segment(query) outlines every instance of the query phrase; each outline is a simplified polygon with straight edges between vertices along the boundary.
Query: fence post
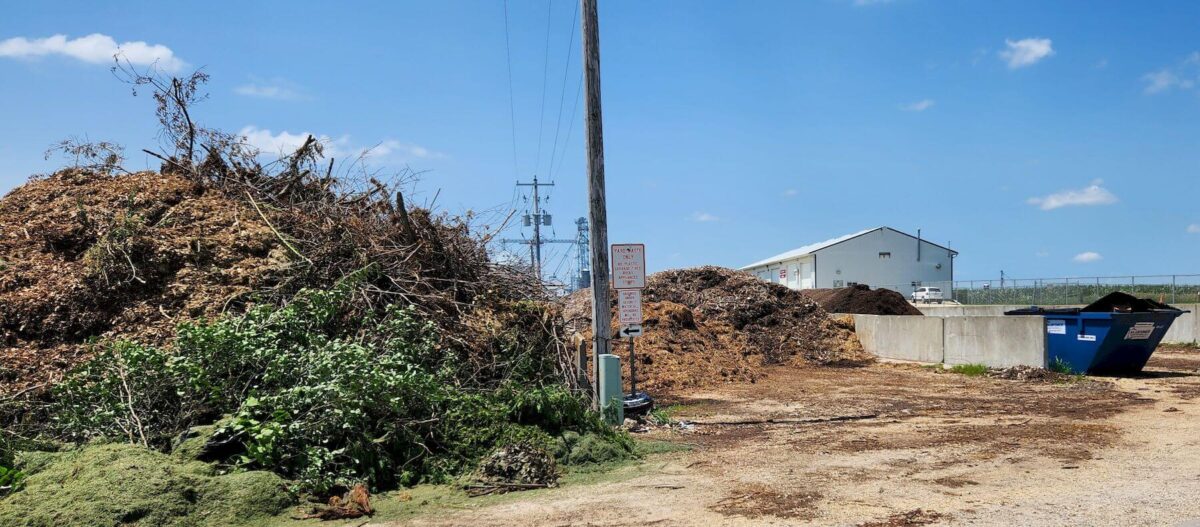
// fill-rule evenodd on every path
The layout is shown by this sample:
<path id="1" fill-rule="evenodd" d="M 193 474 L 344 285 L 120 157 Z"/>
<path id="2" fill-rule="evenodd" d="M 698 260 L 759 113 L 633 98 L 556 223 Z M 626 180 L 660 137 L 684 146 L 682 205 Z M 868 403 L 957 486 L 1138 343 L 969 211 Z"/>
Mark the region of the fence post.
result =
<path id="1" fill-rule="evenodd" d="M 1172 287 L 1171 291 L 1172 295 L 1172 304 L 1176 303 L 1177 302 L 1176 297 L 1176 276 L 1172 274 Z"/>

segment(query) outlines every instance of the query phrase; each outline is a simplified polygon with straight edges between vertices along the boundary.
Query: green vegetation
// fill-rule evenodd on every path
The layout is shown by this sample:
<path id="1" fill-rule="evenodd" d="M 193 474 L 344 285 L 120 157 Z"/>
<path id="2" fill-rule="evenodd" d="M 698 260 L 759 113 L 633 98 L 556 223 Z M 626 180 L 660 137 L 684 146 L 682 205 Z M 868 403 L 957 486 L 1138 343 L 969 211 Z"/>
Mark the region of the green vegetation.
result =
<path id="1" fill-rule="evenodd" d="M 28 463 L 33 471 L 26 480 L 25 488 L 0 501 L 0 525 L 47 527 L 67 525 L 103 525 L 210 526 L 255 525 L 288 509 L 295 500 L 285 489 L 285 481 L 270 472 L 256 471 L 217 476 L 209 464 L 181 460 L 137 446 L 124 444 L 91 445 L 67 453 L 43 454 L 40 463 Z"/>
<path id="2" fill-rule="evenodd" d="M 683 409 L 683 406 L 678 404 L 675 404 L 664 407 L 657 407 L 652 410 L 649 415 L 649 420 L 655 424 L 663 426 L 671 425 L 676 422 L 674 417 L 679 411 Z"/>
<path id="3" fill-rule="evenodd" d="M 1048 370 L 1058 373 L 1069 375 L 1074 375 L 1077 373 L 1069 362 L 1065 361 L 1060 357 L 1056 357 L 1054 361 L 1049 366 Z"/>
<path id="4" fill-rule="evenodd" d="M 1142 284 L 1132 283 L 1127 279 L 1125 284 L 1107 283 L 1102 284 L 1090 283 L 1056 284 L 1046 283 L 1013 287 L 971 288 L 955 288 L 953 294 L 956 301 L 965 304 L 1040 305 L 1072 305 L 1087 304 L 1115 291 L 1122 291 L 1138 297 L 1150 298 L 1168 303 L 1193 303 L 1200 302 L 1200 285 Z M 1171 277 L 1158 277 L 1169 282 Z"/>
<path id="5" fill-rule="evenodd" d="M 568 464 L 604 462 L 632 455 L 632 440 L 604 425 L 583 399 L 558 384 L 553 362 L 532 351 L 519 326 L 495 334 L 495 346 L 511 360 L 496 383 L 481 384 L 479 371 L 466 369 L 470 362 L 440 348 L 434 326 L 419 321 L 411 308 L 393 305 L 378 315 L 348 314 L 346 306 L 355 284 L 348 281 L 329 291 L 304 290 L 283 308 L 266 306 L 250 309 L 245 315 L 181 327 L 172 351 L 123 342 L 104 347 L 94 358 L 76 370 L 55 390 L 54 433 L 72 441 L 121 441 L 165 450 L 176 436 L 193 426 L 214 423 L 223 415 L 232 416 L 210 431 L 214 440 L 237 447 L 214 460 L 248 470 L 269 469 L 294 482 L 299 490 L 321 494 L 362 481 L 377 489 L 448 480 L 471 471 L 481 458 L 498 446 L 523 441 L 549 449 L 561 442 L 561 460 Z M 529 303 L 514 310 L 531 312 L 537 304 Z"/>
<path id="6" fill-rule="evenodd" d="M 949 371 L 951 372 L 973 377 L 986 375 L 988 371 L 988 368 L 985 364 L 961 364 L 952 366 Z"/>

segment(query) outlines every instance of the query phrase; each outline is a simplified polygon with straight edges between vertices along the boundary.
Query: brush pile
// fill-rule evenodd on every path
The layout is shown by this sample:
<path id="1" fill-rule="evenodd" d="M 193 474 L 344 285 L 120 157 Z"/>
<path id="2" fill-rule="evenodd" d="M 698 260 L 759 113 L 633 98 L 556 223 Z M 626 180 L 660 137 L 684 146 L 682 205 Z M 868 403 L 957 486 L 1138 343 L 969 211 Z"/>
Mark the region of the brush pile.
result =
<path id="1" fill-rule="evenodd" d="M 635 341 L 639 388 L 660 393 L 680 388 L 726 382 L 753 382 L 763 375 L 765 365 L 789 363 L 840 366 L 862 365 L 871 360 L 853 333 L 853 325 L 832 319 L 816 302 L 788 288 L 760 280 L 748 274 L 718 267 L 707 267 L 666 271 L 649 276 L 643 295 L 644 334 Z M 569 330 L 590 338 L 590 290 L 583 290 L 567 298 L 565 312 Z M 627 348 L 619 342 L 613 349 L 627 363 Z"/>

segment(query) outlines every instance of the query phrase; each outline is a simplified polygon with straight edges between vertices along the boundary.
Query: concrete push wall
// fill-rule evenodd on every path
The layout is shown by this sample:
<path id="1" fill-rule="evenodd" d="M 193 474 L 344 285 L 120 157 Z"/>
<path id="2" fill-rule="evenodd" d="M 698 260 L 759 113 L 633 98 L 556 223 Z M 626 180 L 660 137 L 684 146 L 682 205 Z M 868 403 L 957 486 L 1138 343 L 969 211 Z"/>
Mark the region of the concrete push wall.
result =
<path id="1" fill-rule="evenodd" d="M 856 333 L 865 350 L 879 357 L 899 360 L 934 363 L 943 362 L 943 319 L 938 317 L 906 316 L 854 315 Z"/>
<path id="2" fill-rule="evenodd" d="M 941 318 L 944 322 L 943 344 L 944 348 L 944 363 L 951 365 L 960 364 L 983 364 L 989 367 L 1002 368 L 1021 365 L 1040 367 L 1047 367 L 1047 341 L 1044 318 L 1040 316 L 965 316 Z"/>
<path id="3" fill-rule="evenodd" d="M 1174 304 L 1180 309 L 1188 311 L 1175 320 L 1162 341 L 1163 343 L 1184 344 L 1200 342 L 1200 304 Z M 936 317 L 959 317 L 1002 316 L 1006 311 L 1028 307 L 1020 305 L 916 305 L 918 309 L 927 316 Z M 1080 306 L 1045 306 L 1049 307 L 1082 307 Z"/>
<path id="4" fill-rule="evenodd" d="M 854 315 L 856 332 L 865 350 L 881 358 L 928 363 L 963 364 L 973 363 L 998 368 L 1020 365 L 1046 367 L 1046 338 L 1043 317 L 991 316 L 962 316 L 958 317 Z"/>

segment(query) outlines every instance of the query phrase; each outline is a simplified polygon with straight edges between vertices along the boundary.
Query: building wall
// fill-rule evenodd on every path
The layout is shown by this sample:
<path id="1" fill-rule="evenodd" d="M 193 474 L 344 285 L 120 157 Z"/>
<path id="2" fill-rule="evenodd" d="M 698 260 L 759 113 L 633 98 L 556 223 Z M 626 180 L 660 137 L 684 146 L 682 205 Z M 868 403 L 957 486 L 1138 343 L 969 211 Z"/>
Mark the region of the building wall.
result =
<path id="1" fill-rule="evenodd" d="M 815 253 L 815 284 L 819 289 L 844 286 L 854 283 L 866 284 L 874 288 L 884 287 L 895 290 L 907 296 L 912 292 L 911 282 L 918 281 L 945 287 L 931 282 L 952 282 L 952 259 L 948 250 L 921 240 L 920 261 L 918 259 L 917 239 L 896 231 L 884 228 L 820 250 Z M 881 252 L 890 253 L 890 257 L 880 257 Z M 950 291 L 944 291 L 949 298 Z"/>
<path id="2" fill-rule="evenodd" d="M 809 255 L 801 258 L 788 260 L 766 266 L 751 269 L 747 271 L 761 279 L 787 286 L 793 289 L 815 288 L 815 282 L 813 262 L 813 256 Z"/>

